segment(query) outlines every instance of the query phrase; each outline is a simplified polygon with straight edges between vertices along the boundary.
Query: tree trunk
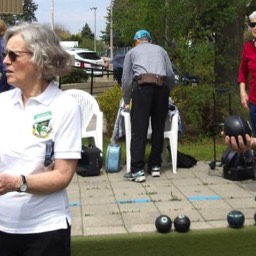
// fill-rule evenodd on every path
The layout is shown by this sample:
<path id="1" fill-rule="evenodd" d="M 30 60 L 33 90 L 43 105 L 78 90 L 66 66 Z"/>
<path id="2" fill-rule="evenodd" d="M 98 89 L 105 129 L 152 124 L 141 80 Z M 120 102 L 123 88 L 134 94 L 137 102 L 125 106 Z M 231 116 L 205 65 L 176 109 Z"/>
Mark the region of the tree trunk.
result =
<path id="1" fill-rule="evenodd" d="M 239 5 L 238 15 L 237 19 L 236 19 L 231 23 L 226 23 L 220 31 L 216 33 L 215 40 L 216 40 L 215 59 L 215 65 L 214 69 L 215 73 L 215 86 L 237 86 L 237 81 L 239 65 L 241 57 L 241 52 L 243 44 L 244 21 L 245 19 L 245 8 Z"/>

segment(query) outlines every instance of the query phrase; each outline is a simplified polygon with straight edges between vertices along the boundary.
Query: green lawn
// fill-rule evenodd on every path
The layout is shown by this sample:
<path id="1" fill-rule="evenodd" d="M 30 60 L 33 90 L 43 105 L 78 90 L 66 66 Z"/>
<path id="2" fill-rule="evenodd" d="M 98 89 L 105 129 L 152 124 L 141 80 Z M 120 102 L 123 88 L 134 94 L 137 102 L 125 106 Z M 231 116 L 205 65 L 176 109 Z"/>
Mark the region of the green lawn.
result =
<path id="1" fill-rule="evenodd" d="M 199 161 L 210 161 L 214 160 L 214 149 L 213 138 L 211 137 L 197 138 L 193 138 L 193 141 L 185 137 L 181 136 L 179 140 L 178 146 L 178 150 L 183 153 L 188 154 L 194 157 Z M 223 137 L 218 137 L 220 138 L 216 138 L 216 159 L 219 160 L 221 159 L 221 156 L 225 148 L 226 148 Z M 125 139 L 123 138 L 117 142 L 121 144 L 122 152 L 122 165 L 125 161 Z M 104 156 L 110 142 L 110 138 L 105 135 L 104 138 Z M 149 153 L 150 147 L 150 144 L 148 144 L 146 152 L 146 157 Z"/>
<path id="2" fill-rule="evenodd" d="M 89 237 L 72 237 L 72 256 L 121 256 L 159 256 L 171 255 L 184 256 L 250 256 L 255 255 L 256 227 L 254 226 L 238 229 L 226 228 L 196 231 L 190 231 L 187 233 L 178 233 L 172 230 L 169 234 L 151 233 L 120 235 L 97 236 Z"/>

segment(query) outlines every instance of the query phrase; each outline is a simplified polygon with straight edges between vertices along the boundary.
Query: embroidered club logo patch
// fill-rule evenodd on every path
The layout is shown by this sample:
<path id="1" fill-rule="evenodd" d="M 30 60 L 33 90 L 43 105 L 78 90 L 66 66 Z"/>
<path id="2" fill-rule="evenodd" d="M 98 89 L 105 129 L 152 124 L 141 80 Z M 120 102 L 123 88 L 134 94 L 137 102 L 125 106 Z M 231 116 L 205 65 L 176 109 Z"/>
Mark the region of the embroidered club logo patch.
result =
<path id="1" fill-rule="evenodd" d="M 48 138 L 49 134 L 52 129 L 50 122 L 52 118 L 52 114 L 51 111 L 49 111 L 47 112 L 41 113 L 34 116 L 33 131 L 32 130 L 33 135 L 34 135 L 40 138 Z"/>

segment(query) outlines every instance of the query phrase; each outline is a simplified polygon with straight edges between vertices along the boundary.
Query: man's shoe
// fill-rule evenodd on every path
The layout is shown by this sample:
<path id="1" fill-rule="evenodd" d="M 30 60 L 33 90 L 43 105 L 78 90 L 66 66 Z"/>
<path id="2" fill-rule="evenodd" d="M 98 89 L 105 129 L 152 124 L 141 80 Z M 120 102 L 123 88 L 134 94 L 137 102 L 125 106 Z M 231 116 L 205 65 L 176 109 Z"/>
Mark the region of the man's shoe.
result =
<path id="1" fill-rule="evenodd" d="M 124 176 L 124 180 L 139 182 L 142 182 L 146 180 L 145 174 L 143 170 L 139 171 L 135 173 L 130 172 L 125 174 Z"/>
<path id="2" fill-rule="evenodd" d="M 155 166 L 151 168 L 150 172 L 152 177 L 160 177 L 160 167 L 159 166 Z"/>

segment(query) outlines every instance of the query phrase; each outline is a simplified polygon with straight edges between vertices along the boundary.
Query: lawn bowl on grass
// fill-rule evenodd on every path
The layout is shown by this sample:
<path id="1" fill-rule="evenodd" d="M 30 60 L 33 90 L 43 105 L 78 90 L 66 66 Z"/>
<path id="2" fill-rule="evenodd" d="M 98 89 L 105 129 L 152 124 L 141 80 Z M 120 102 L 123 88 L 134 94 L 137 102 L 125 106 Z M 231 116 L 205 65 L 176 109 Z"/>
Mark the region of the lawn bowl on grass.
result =
<path id="1" fill-rule="evenodd" d="M 184 215 L 180 215 L 176 217 L 174 221 L 174 226 L 176 231 L 183 233 L 188 232 L 190 228 L 190 223 L 191 225 L 190 218 L 189 220 L 188 216 Z"/>
<path id="2" fill-rule="evenodd" d="M 229 212 L 227 216 L 227 221 L 230 227 L 235 228 L 242 228 L 244 224 L 245 220 L 245 218 L 244 214 L 240 211 L 236 210 L 233 210 Z"/>
<path id="3" fill-rule="evenodd" d="M 161 215 L 157 217 L 155 221 L 155 225 L 158 232 L 162 233 L 166 233 L 170 232 L 172 225 L 172 221 L 170 217 L 166 215 Z"/>

